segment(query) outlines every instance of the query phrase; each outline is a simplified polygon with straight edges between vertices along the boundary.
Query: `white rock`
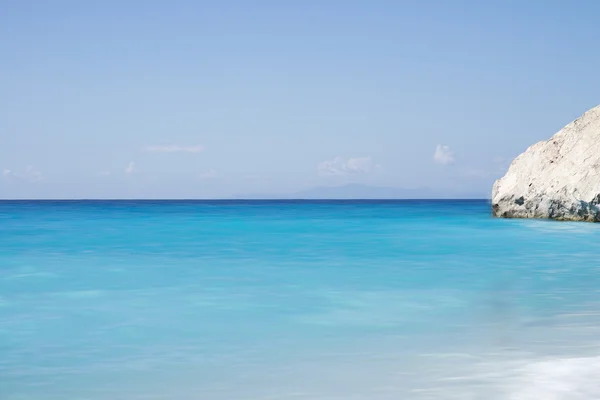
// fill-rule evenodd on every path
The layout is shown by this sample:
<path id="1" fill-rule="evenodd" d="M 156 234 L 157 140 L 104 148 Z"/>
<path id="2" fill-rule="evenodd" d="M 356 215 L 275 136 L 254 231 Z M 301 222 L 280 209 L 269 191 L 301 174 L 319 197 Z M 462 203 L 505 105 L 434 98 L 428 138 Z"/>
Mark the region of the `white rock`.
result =
<path id="1" fill-rule="evenodd" d="M 534 144 L 512 162 L 505 176 L 495 182 L 492 194 L 492 207 L 494 216 L 509 218 L 548 218 L 560 220 L 571 220 L 600 222 L 600 106 L 597 106 L 566 126 L 547 141 Z"/>

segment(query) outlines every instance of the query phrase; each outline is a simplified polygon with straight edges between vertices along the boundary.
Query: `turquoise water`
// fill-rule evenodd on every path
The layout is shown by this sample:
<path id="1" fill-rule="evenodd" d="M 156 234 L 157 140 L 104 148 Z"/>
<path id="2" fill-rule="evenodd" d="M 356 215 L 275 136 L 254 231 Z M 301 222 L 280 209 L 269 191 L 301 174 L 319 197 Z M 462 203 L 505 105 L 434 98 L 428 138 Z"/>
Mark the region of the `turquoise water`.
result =
<path id="1" fill-rule="evenodd" d="M 600 399 L 600 224 L 493 219 L 486 201 L 424 201 L 202 202 L 170 201 L 16 202 L 0 201 L 0 399 L 96 400 L 181 399 L 222 400 L 305 399 Z"/>

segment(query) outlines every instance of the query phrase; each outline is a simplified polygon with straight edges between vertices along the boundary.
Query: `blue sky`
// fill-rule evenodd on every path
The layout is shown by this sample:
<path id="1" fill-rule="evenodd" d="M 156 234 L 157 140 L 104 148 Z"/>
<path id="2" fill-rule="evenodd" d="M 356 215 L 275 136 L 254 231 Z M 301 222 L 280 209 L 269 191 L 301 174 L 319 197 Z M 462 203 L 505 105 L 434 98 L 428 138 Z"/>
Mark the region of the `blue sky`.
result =
<path id="1" fill-rule="evenodd" d="M 101 2 L 4 0 L 0 4 L 0 168 L 0 198 L 199 198 L 226 197 L 242 193 L 288 193 L 315 186 L 354 183 L 410 188 L 426 186 L 449 192 L 489 193 L 493 181 L 504 173 L 509 161 L 534 142 L 545 139 L 582 113 L 600 102 L 599 2 L 588 1 L 315 1 L 105 1 Z"/>

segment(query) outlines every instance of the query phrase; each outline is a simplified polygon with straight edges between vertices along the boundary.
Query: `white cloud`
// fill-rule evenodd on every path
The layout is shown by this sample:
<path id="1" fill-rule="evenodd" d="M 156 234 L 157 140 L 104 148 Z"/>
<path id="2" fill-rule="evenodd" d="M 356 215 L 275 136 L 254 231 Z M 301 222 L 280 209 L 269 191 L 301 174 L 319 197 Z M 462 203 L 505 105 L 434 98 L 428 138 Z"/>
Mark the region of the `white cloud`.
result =
<path id="1" fill-rule="evenodd" d="M 36 171 L 32 165 L 26 167 L 25 175 L 29 180 L 34 181 L 38 181 L 43 180 L 43 176 L 41 172 L 37 170 Z"/>
<path id="2" fill-rule="evenodd" d="M 148 152 L 163 153 L 185 152 L 190 153 L 199 153 L 203 151 L 204 147 L 200 145 L 191 146 L 169 145 L 152 145 L 144 148 L 144 151 Z"/>
<path id="3" fill-rule="evenodd" d="M 336 157 L 333 159 L 324 161 L 318 164 L 317 169 L 319 175 L 328 176 L 336 176 L 362 174 L 375 172 L 381 169 L 381 166 L 373 163 L 371 157 L 362 157 L 350 158 L 346 160 L 340 157 Z"/>
<path id="4" fill-rule="evenodd" d="M 433 158 L 434 162 L 439 164 L 446 165 L 451 164 L 455 162 L 455 157 L 449 146 L 438 144 L 434 153 Z"/>
<path id="5" fill-rule="evenodd" d="M 30 165 L 26 167 L 24 172 L 16 172 L 8 168 L 4 168 L 2 175 L 4 179 L 11 180 L 18 180 L 32 182 L 36 182 L 40 181 L 44 179 L 43 175 L 40 171 L 36 170 L 33 166 Z"/>
<path id="6" fill-rule="evenodd" d="M 124 171 L 126 175 L 131 175 L 135 170 L 135 162 L 133 161 L 131 161 L 126 167 Z"/>

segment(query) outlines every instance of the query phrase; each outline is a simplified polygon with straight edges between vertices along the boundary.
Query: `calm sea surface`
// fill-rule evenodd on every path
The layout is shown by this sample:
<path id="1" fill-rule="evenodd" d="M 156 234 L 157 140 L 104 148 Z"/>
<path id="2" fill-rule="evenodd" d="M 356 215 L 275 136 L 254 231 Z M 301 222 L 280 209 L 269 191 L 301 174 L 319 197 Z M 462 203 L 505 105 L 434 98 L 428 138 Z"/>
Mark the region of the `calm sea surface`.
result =
<path id="1" fill-rule="evenodd" d="M 0 400 L 139 400 L 144 399 L 193 400 L 273 400 L 510 399 L 539 400 L 600 398 L 600 224 L 493 219 L 486 201 L 108 201 L 70 202 L 0 201 Z"/>

